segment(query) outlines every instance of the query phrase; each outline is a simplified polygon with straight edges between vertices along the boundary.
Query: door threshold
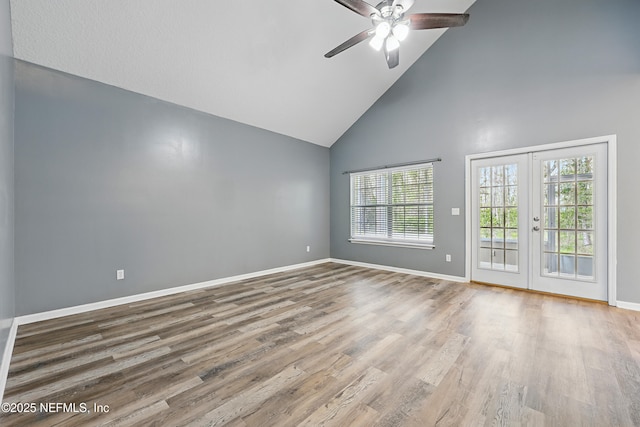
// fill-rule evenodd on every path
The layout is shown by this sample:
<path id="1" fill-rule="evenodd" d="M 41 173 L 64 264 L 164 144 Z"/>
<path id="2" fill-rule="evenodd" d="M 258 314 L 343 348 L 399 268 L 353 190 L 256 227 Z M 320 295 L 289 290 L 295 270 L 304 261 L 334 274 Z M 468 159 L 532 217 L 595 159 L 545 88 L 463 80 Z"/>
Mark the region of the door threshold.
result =
<path id="1" fill-rule="evenodd" d="M 514 290 L 521 291 L 528 293 L 550 296 L 581 301 L 609 305 L 608 301 L 598 300 L 575 296 L 555 293 L 535 290 L 506 285 L 483 282 L 472 280 L 471 279 L 470 283 L 486 286 L 503 288 L 508 289 Z"/>

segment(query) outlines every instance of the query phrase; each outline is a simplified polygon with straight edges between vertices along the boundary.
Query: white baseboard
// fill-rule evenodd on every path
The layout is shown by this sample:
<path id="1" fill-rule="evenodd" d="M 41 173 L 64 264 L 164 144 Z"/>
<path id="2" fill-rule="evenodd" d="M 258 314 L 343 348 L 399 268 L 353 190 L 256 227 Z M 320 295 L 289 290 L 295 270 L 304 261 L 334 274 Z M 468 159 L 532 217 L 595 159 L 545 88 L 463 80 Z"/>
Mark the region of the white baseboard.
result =
<path id="1" fill-rule="evenodd" d="M 17 319 L 13 319 L 9 332 L 6 344 L 0 364 L 0 403 L 2 402 L 3 398 L 9 370 L 11 358 L 16 337 L 18 325 Z"/>
<path id="2" fill-rule="evenodd" d="M 354 261 L 330 258 L 329 261 L 337 263 L 362 267 L 407 274 L 438 279 L 446 280 L 456 282 L 468 282 L 464 277 L 445 275 L 441 274 L 409 269 L 395 267 L 375 264 L 366 263 Z"/>
<path id="3" fill-rule="evenodd" d="M 198 289 L 213 287 L 237 281 L 245 280 L 266 275 L 288 271 L 312 266 L 329 262 L 329 258 L 319 260 L 286 266 L 239 275 L 233 276 L 187 285 L 123 297 L 86 304 L 27 315 L 19 316 L 15 319 L 18 325 L 22 325 L 91 311 L 126 304 L 142 301 L 150 299 Z"/>
<path id="4" fill-rule="evenodd" d="M 619 308 L 636 311 L 640 311 L 640 305 L 639 303 L 635 303 L 622 301 L 617 301 L 617 302 L 616 306 Z"/>

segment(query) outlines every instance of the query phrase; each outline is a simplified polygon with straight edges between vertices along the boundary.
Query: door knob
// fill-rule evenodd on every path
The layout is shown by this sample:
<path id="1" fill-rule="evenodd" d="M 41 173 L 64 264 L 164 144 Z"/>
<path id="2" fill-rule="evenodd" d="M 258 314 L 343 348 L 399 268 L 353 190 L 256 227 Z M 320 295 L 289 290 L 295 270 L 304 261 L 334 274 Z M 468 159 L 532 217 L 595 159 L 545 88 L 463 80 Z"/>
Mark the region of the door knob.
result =
<path id="1" fill-rule="evenodd" d="M 531 229 L 534 231 L 538 231 L 540 230 L 539 226 L 535 226 Z"/>

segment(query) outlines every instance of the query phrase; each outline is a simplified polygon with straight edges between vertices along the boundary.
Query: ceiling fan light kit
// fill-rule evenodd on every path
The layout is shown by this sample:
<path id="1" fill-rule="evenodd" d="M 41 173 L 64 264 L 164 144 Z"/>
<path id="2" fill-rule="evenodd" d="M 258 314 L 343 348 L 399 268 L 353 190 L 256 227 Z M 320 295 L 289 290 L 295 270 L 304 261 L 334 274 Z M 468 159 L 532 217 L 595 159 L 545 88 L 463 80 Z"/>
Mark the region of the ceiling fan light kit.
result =
<path id="1" fill-rule="evenodd" d="M 409 33 L 409 22 L 410 21 L 406 20 L 405 21 L 401 21 L 397 23 L 396 24 L 393 28 L 392 31 L 393 35 L 400 41 L 404 41 L 407 37 Z"/>
<path id="2" fill-rule="evenodd" d="M 398 49 L 399 49 L 400 45 L 399 41 L 394 36 L 390 35 L 386 39 L 385 47 L 387 51 L 392 51 Z"/>
<path id="3" fill-rule="evenodd" d="M 378 52 L 384 47 L 385 58 L 390 69 L 396 67 L 399 63 L 399 52 L 400 42 L 406 39 L 411 29 L 417 30 L 463 26 L 468 20 L 469 14 L 429 13 L 418 13 L 405 16 L 405 12 L 412 6 L 415 0 L 384 0 L 375 7 L 362 0 L 335 0 L 336 2 L 365 17 L 370 18 L 373 24 L 373 28 L 362 32 L 341 44 L 323 56 L 330 58 L 347 49 L 365 40 L 370 39 L 369 45 Z"/>

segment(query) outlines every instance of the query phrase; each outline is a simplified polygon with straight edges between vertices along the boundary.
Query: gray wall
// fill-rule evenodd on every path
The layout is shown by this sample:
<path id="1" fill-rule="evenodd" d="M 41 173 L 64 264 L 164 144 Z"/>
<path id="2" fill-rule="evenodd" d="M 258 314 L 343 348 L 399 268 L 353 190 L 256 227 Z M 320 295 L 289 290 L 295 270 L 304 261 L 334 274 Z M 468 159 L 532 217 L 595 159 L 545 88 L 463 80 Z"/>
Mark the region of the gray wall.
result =
<path id="1" fill-rule="evenodd" d="M 640 154 L 640 27 L 640 2 L 633 0 L 597 1 L 546 0 L 479 0 L 469 11 L 471 18 L 465 27 L 450 30 L 408 70 L 405 74 L 331 149 L 331 257 L 464 276 L 465 255 L 464 216 L 450 216 L 451 207 L 460 207 L 464 213 L 464 155 L 611 134 L 618 134 L 618 300 L 640 303 L 640 286 L 637 279 L 637 261 L 640 257 L 640 230 L 637 226 L 640 209 L 637 186 Z M 349 178 L 340 173 L 347 170 L 442 156 L 444 161 L 435 165 L 436 217 L 435 221 L 436 249 L 431 251 L 358 245 L 349 243 Z M 446 253 L 453 255 L 453 263 L 444 263 Z"/>
<path id="2" fill-rule="evenodd" d="M 81 78 L 19 62 L 16 68 L 16 243 L 16 309 L 19 315 L 60 308 L 325 258 L 329 256 L 329 149 L 194 111 Z M 125 280 L 116 282 L 116 269 L 125 268 Z"/>
<path id="3" fill-rule="evenodd" d="M 14 272 L 14 221 L 13 217 L 14 205 L 14 164 L 13 119 L 14 93 L 11 24 L 10 19 L 9 0 L 0 0 L 0 359 L 4 353 L 10 326 L 14 316 L 14 293 L 15 289 Z"/>

